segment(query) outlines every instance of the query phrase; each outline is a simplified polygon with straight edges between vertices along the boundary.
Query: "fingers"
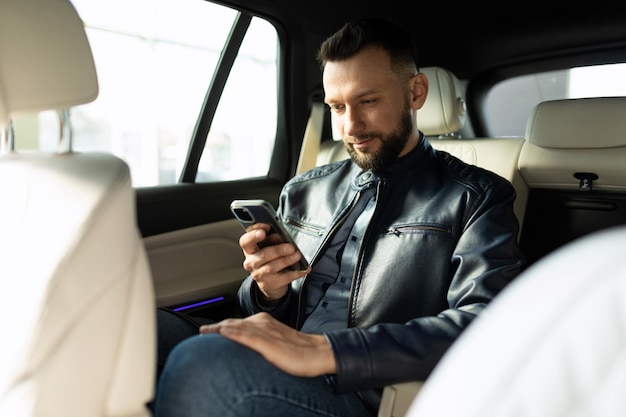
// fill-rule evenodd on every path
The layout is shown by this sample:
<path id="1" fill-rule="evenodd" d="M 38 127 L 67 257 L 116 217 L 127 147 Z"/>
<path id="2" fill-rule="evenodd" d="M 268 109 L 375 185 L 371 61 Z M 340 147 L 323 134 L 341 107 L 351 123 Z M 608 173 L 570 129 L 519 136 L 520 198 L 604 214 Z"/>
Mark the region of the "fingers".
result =
<path id="1" fill-rule="evenodd" d="M 249 227 L 246 232 L 241 236 L 239 240 L 239 244 L 245 254 L 252 254 L 256 253 L 259 249 L 258 243 L 262 242 L 266 236 L 266 231 L 269 230 L 269 226 L 264 224 L 256 224 Z"/>
<path id="2" fill-rule="evenodd" d="M 266 238 L 266 231 L 262 228 L 256 228 L 250 230 L 242 235 L 238 241 L 244 253 L 245 257 L 243 264 L 244 269 L 254 276 L 259 276 L 276 274 L 299 261 L 302 257 L 301 253 L 297 251 L 293 245 L 289 243 L 281 243 L 260 248 L 259 245 L 262 242 L 267 243 Z M 259 226 L 267 226 L 260 223 Z M 304 275 L 301 272 L 299 276 Z"/>
<path id="3" fill-rule="evenodd" d="M 272 274 L 279 273 L 287 267 L 294 264 L 301 259 L 302 255 L 296 251 L 294 246 L 290 244 L 278 244 L 280 245 L 269 246 L 258 250 L 251 254 L 246 254 L 243 264 L 244 269 L 253 275 L 255 271 L 261 274 Z"/>
<path id="4" fill-rule="evenodd" d="M 243 319 L 236 319 L 232 318 L 223 320 L 219 322 L 200 326 L 199 330 L 200 334 L 218 333 L 230 339 L 245 345 L 256 344 L 261 342 L 266 338 L 270 336 L 268 330 L 272 329 L 271 322 L 276 321 L 268 313 L 260 313 Z M 281 323 L 280 326 L 286 326 Z"/>
<path id="5" fill-rule="evenodd" d="M 254 344 L 258 347 L 265 346 L 269 341 L 277 342 L 281 340 L 293 338 L 299 332 L 280 322 L 267 313 L 259 313 L 242 319 L 236 319 L 232 318 L 223 320 L 219 322 L 201 326 L 200 331 L 201 334 L 214 333 L 218 333 L 238 342 L 249 346 Z"/>
<path id="6" fill-rule="evenodd" d="M 282 243 L 260 248 L 260 243 L 265 241 L 267 237 L 266 232 L 270 226 L 263 224 L 256 224 L 240 237 L 239 243 L 244 253 L 245 258 L 242 266 L 251 276 L 256 283 L 263 296 L 264 300 L 268 305 L 282 298 L 286 293 L 291 282 L 307 274 L 311 270 L 301 271 L 291 271 L 285 269 L 300 260 L 303 256 L 292 244 Z"/>
<path id="7" fill-rule="evenodd" d="M 228 326 L 235 326 L 244 320 L 242 319 L 237 319 L 229 318 L 231 319 L 226 319 L 216 323 L 207 324 L 200 326 L 199 331 L 201 334 L 218 333 L 223 329 Z"/>
<path id="8" fill-rule="evenodd" d="M 311 270 L 303 271 L 297 271 L 283 270 L 277 273 L 264 273 L 263 267 L 261 270 L 256 270 L 251 274 L 252 278 L 256 283 L 262 297 L 259 302 L 265 306 L 270 307 L 276 305 L 284 297 L 288 290 L 291 282 L 307 274 Z"/>
<path id="9" fill-rule="evenodd" d="M 239 242 L 245 256 L 243 266 L 245 270 L 251 273 L 262 268 L 267 264 L 276 260 L 281 260 L 267 266 L 264 271 L 258 273 L 269 274 L 276 273 L 299 260 L 299 255 L 295 253 L 295 248 L 289 244 L 283 244 L 268 246 L 262 249 L 258 245 L 266 239 L 266 230 L 262 228 L 252 228 L 240 237 Z M 260 224 L 252 226 L 257 226 L 261 227 L 266 225 Z M 284 260 L 279 259 L 284 257 L 288 258 Z M 290 257 L 296 258 L 291 261 Z"/>
<path id="10" fill-rule="evenodd" d="M 331 346 L 323 335 L 304 334 L 280 322 L 266 313 L 259 313 L 243 319 L 227 319 L 215 324 L 201 326 L 200 334 L 218 333 L 227 338 L 250 348 L 258 352 L 270 362 L 287 372 L 299 376 L 309 377 L 336 372 L 336 365 Z"/>

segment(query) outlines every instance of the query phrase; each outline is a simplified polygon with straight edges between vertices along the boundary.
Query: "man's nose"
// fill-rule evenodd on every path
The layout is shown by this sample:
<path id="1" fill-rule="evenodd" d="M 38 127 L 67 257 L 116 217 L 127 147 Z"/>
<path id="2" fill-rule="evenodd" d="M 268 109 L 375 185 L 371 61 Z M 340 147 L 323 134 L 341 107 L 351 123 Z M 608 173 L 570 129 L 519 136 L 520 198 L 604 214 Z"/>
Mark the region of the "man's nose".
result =
<path id="1" fill-rule="evenodd" d="M 348 108 L 344 115 L 344 127 L 343 125 L 344 134 L 350 136 L 355 136 L 364 131 L 365 125 L 363 121 L 362 116 L 359 112 Z"/>

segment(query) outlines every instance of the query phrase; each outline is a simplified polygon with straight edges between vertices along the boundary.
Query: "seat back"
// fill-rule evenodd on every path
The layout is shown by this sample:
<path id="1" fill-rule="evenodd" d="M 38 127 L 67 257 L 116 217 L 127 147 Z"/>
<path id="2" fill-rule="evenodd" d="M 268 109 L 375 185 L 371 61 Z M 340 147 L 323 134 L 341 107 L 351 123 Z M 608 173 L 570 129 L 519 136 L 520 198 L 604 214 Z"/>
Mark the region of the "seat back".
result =
<path id="1" fill-rule="evenodd" d="M 431 139 L 430 143 L 435 148 L 449 153 L 469 164 L 478 166 L 489 170 L 510 181 L 516 191 L 516 198 L 513 209 L 520 225 L 524 223 L 528 194 L 528 187 L 521 175 L 518 168 L 518 160 L 525 138 L 511 137 L 504 137 L 500 138 L 485 138 Z"/>
<path id="2" fill-rule="evenodd" d="M 429 90 L 426 101 L 417 113 L 417 124 L 421 131 L 427 136 L 452 135 L 459 131 L 464 125 L 466 117 L 466 105 L 462 88 L 459 80 L 452 72 L 440 67 L 425 67 L 420 70 L 427 78 L 429 83 Z"/>
<path id="3" fill-rule="evenodd" d="M 536 106 L 528 122 L 525 142 L 520 154 L 519 167 L 521 175 L 530 188 L 526 215 L 528 220 L 522 230 L 520 242 L 531 263 L 569 241 L 597 230 L 626 223 L 626 137 L 623 132 L 626 127 L 626 97 L 600 98 L 570 99 L 544 102 Z"/>
<path id="4" fill-rule="evenodd" d="M 11 121 L 15 116 L 47 109 L 61 110 L 96 99 L 98 88 L 95 66 L 82 22 L 69 0 L 1 0 L 0 5 L 0 127 L 3 133 L 0 160 L 0 214 L 4 220 L 0 228 L 0 325 L 4 335 L 0 363 L 0 415 L 16 417 L 148 416 L 146 404 L 153 396 L 156 356 L 154 295 L 145 251 L 136 225 L 135 200 L 128 165 L 109 154 L 79 154 L 71 151 L 71 131 L 63 118 L 61 141 L 63 152 L 16 152 L 14 144 L 21 140 L 34 141 L 38 138 L 14 137 Z"/>

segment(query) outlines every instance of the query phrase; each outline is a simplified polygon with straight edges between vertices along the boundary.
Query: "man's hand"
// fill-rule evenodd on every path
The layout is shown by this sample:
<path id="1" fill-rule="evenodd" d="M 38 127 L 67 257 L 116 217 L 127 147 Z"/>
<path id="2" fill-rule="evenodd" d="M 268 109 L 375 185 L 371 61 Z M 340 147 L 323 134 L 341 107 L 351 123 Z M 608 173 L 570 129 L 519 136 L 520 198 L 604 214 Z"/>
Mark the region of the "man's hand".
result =
<path id="1" fill-rule="evenodd" d="M 306 271 L 290 271 L 284 269 L 297 262 L 302 256 L 293 245 L 286 243 L 259 248 L 258 244 L 264 240 L 269 226 L 261 223 L 254 225 L 240 237 L 239 243 L 245 257 L 243 264 L 244 269 L 250 273 L 262 294 L 265 302 L 269 305 L 279 301 L 287 292 L 291 282 L 310 272 L 310 268 Z"/>
<path id="2" fill-rule="evenodd" d="M 218 333 L 227 338 L 255 350 L 271 363 L 282 370 L 292 375 L 304 377 L 312 377 L 336 373 L 336 364 L 331 346 L 323 335 L 308 334 L 300 332 L 280 322 L 266 313 L 260 313 L 243 319 L 227 319 L 215 324 L 205 325 L 200 328 L 200 333 Z"/>

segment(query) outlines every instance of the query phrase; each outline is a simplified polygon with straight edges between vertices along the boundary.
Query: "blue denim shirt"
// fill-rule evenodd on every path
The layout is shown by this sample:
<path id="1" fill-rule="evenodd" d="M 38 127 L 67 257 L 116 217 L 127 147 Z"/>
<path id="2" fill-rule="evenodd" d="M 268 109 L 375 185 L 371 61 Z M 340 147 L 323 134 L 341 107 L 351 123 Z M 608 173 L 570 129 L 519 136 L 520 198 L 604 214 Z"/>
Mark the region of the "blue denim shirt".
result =
<path id="1" fill-rule="evenodd" d="M 323 333 L 327 331 L 347 328 L 348 304 L 351 284 L 355 269 L 360 245 L 375 208 L 376 184 L 380 179 L 376 174 L 370 171 L 366 171 L 359 174 L 355 182 L 359 184 L 362 188 L 359 198 L 354 208 L 309 276 L 306 301 L 306 319 L 301 330 L 308 333 Z"/>

